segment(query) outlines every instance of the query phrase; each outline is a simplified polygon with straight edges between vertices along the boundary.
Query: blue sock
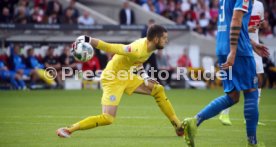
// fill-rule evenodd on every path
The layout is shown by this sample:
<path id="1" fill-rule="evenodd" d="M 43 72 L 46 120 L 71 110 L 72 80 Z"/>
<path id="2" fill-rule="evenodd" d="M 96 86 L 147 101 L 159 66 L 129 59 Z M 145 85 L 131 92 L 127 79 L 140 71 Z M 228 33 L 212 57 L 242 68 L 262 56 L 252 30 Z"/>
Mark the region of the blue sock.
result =
<path id="1" fill-rule="evenodd" d="M 217 115 L 218 114 L 223 110 L 227 108 L 233 106 L 231 105 L 235 104 L 233 100 L 227 95 L 224 95 L 217 98 L 210 103 L 196 115 L 197 121 L 197 126 L 199 126 L 203 121 L 208 119 L 212 117 Z"/>
<path id="2" fill-rule="evenodd" d="M 244 100 L 245 98 L 244 105 L 244 115 L 246 122 L 246 126 L 248 141 L 251 144 L 257 144 L 257 139 L 256 135 L 258 120 L 259 115 L 258 108 L 258 92 L 256 89 L 255 91 L 246 93 L 244 93 Z"/>

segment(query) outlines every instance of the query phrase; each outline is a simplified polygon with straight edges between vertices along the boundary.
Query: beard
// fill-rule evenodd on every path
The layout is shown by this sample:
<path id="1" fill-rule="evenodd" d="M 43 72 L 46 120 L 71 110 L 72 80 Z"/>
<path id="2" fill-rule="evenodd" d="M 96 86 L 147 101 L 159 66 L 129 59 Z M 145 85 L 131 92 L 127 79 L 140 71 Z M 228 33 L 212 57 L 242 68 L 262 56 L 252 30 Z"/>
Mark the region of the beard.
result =
<path id="1" fill-rule="evenodd" d="M 160 50 L 164 49 L 164 46 L 163 46 L 158 43 L 158 44 L 155 45 L 156 49 Z"/>

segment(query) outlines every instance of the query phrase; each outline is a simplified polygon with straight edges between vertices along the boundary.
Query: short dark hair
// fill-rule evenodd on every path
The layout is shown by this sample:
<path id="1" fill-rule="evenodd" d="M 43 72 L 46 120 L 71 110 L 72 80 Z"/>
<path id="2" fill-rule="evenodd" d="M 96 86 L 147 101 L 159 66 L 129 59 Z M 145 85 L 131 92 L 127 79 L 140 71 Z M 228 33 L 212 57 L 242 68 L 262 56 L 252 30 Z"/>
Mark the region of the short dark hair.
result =
<path id="1" fill-rule="evenodd" d="M 167 32 L 167 29 L 164 27 L 160 25 L 154 24 L 150 26 L 147 31 L 147 38 L 150 42 L 151 41 L 156 37 L 162 37 L 164 32 Z"/>

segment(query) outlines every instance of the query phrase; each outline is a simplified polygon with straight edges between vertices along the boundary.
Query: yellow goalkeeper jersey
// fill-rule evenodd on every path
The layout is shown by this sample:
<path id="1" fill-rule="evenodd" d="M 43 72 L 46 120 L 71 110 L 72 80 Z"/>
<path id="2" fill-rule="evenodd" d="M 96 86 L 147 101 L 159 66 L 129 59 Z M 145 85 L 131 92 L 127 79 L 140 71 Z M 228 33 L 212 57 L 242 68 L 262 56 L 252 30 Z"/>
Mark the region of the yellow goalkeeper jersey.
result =
<path id="1" fill-rule="evenodd" d="M 133 67 L 142 65 L 150 56 L 153 52 L 154 51 L 148 52 L 147 45 L 147 40 L 146 38 L 142 38 L 137 40 L 128 45 L 118 44 L 111 44 L 100 40 L 98 44 L 97 48 L 106 52 L 114 53 L 115 54 L 111 60 L 108 63 L 102 74 L 102 78 L 104 78 L 107 76 L 109 76 L 110 72 L 117 74 L 120 70 L 128 71 Z"/>

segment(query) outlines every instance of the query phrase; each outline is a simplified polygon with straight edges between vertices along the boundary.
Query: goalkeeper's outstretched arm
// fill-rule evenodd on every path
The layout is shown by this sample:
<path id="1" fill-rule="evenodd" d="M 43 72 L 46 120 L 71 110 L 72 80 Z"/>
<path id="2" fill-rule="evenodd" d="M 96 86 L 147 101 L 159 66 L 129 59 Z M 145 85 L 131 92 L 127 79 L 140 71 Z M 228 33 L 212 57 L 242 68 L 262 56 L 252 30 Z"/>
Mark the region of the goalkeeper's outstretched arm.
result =
<path id="1" fill-rule="evenodd" d="M 108 43 L 103 41 L 96 38 L 94 38 L 87 36 L 81 36 L 77 38 L 77 42 L 78 40 L 90 43 L 93 47 L 104 51 L 107 52 L 115 54 L 124 55 L 130 55 L 130 52 L 127 51 L 127 46 L 123 44 L 118 44 Z"/>

